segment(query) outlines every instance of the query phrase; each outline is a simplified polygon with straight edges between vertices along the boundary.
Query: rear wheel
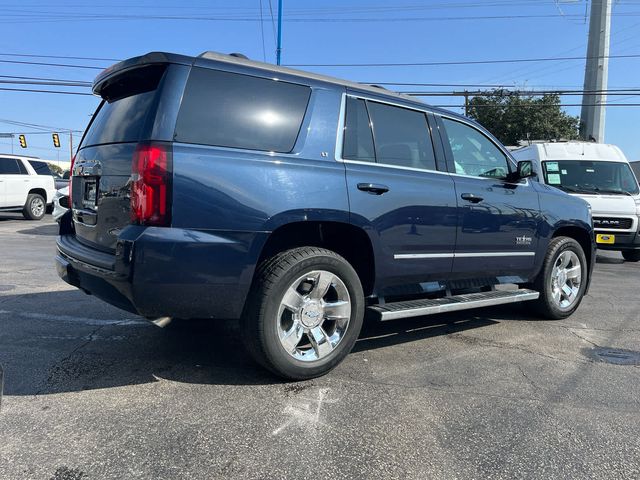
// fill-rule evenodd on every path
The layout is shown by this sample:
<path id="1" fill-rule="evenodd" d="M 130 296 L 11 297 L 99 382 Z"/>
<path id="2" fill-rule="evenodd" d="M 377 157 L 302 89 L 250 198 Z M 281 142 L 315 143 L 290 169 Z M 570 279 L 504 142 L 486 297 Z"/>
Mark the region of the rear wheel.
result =
<path id="1" fill-rule="evenodd" d="M 241 323 L 243 339 L 247 348 L 257 362 L 276 374 L 287 379 L 302 380 L 323 375 L 340 363 L 353 347 L 361 329 L 364 311 L 364 296 L 358 275 L 346 260 L 332 251 L 314 247 L 301 247 L 283 252 L 264 262 L 259 268 Z"/>
<path id="2" fill-rule="evenodd" d="M 542 269 L 534 283 L 534 288 L 540 292 L 540 296 L 537 301 L 537 309 L 546 319 L 561 319 L 570 316 L 578 307 L 582 300 L 587 284 L 588 267 L 583 249 L 577 241 L 568 237 L 557 237 L 550 242 Z"/>
<path id="3" fill-rule="evenodd" d="M 29 194 L 28 196 L 22 212 L 25 219 L 32 220 L 39 220 L 43 218 L 45 214 L 46 210 L 46 204 L 44 199 L 41 195 L 37 194 Z"/>
<path id="4" fill-rule="evenodd" d="M 626 251 L 621 252 L 624 259 L 629 262 L 636 262 L 640 261 L 640 250 L 630 250 Z"/>

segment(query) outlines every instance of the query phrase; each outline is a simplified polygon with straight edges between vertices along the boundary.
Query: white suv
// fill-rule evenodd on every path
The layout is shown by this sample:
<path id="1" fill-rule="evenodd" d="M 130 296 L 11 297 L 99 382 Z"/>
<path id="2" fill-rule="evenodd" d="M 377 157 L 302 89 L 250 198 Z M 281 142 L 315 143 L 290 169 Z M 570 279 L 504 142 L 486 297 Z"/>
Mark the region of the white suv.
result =
<path id="1" fill-rule="evenodd" d="M 0 211 L 21 211 L 25 219 L 40 220 L 44 216 L 48 206 L 52 202 L 55 191 L 55 185 L 54 178 L 46 162 L 30 157 L 6 155 L 0 155 Z"/>

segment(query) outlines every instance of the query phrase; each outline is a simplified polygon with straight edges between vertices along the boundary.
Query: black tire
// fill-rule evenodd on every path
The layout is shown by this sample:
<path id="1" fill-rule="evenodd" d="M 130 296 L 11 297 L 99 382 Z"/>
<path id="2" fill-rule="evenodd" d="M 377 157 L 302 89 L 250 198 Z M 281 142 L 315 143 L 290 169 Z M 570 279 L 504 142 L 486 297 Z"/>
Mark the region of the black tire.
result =
<path id="1" fill-rule="evenodd" d="M 316 247 L 301 247 L 282 252 L 265 261 L 258 267 L 240 324 L 242 338 L 247 349 L 254 359 L 264 367 L 279 376 L 291 380 L 304 380 L 320 376 L 327 373 L 340 363 L 352 349 L 359 335 L 362 325 L 364 313 L 364 296 L 360 280 L 354 269 L 344 258 L 332 251 Z M 349 320 L 340 341 L 326 357 L 310 361 L 299 360 L 286 351 L 279 337 L 279 327 L 283 319 L 279 315 L 285 294 L 296 281 L 313 271 L 326 271 L 339 279 L 348 292 L 350 308 Z M 330 284 L 328 292 L 334 288 L 335 281 Z M 326 318 L 323 311 L 321 318 Z"/>
<path id="2" fill-rule="evenodd" d="M 579 307 L 585 292 L 588 281 L 588 266 L 585 254 L 580 244 L 572 238 L 566 237 L 556 237 L 550 243 L 544 261 L 542 269 L 535 281 L 533 285 L 534 289 L 540 292 L 540 298 L 535 302 L 537 311 L 546 319 L 562 319 L 568 317 Z M 576 255 L 581 267 L 581 279 L 575 301 L 568 306 L 563 308 L 555 302 L 553 298 L 552 281 L 552 276 L 554 268 L 560 257 L 565 251 L 571 251 Z"/>
<path id="3" fill-rule="evenodd" d="M 623 251 L 621 252 L 623 257 L 625 261 L 632 262 L 636 262 L 640 261 L 640 250 L 626 250 L 628 251 Z"/>
<path id="4" fill-rule="evenodd" d="M 30 220 L 40 220 L 44 217 L 46 210 L 46 203 L 44 198 L 39 194 L 29 194 L 27 198 L 26 202 L 23 208 L 22 213 L 25 219 Z"/>

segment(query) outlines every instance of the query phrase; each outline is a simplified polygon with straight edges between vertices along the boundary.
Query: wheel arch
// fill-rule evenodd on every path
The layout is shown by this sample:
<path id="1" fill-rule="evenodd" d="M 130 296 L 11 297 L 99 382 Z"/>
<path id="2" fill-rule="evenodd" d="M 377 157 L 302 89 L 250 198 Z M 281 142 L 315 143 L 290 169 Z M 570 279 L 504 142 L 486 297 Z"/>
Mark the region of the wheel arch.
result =
<path id="1" fill-rule="evenodd" d="M 585 255 L 588 267 L 587 286 L 585 291 L 585 295 L 588 293 L 591 283 L 593 269 L 595 265 L 596 245 L 593 235 L 593 231 L 576 225 L 567 225 L 557 228 L 553 233 L 552 238 L 563 236 L 571 238 L 578 242 L 581 246 Z"/>
<path id="2" fill-rule="evenodd" d="M 279 252 L 302 246 L 313 246 L 325 248 L 331 250 L 345 258 L 352 266 L 360 278 L 365 296 L 371 295 L 374 291 L 375 275 L 375 259 L 373 247 L 370 238 L 364 230 L 349 223 L 330 221 L 298 221 L 280 225 L 270 233 L 260 252 L 257 264 Z"/>
<path id="3" fill-rule="evenodd" d="M 45 189 L 43 188 L 31 188 L 28 193 L 29 194 L 38 194 L 42 196 L 44 199 L 46 204 L 47 202 L 47 194 Z"/>
<path id="4" fill-rule="evenodd" d="M 581 246 L 585 254 L 589 267 L 591 267 L 592 255 L 594 251 L 593 238 L 590 232 L 579 226 L 572 225 L 570 226 L 561 226 L 554 231 L 551 238 L 556 238 L 561 236 L 565 236 L 576 240 Z"/>

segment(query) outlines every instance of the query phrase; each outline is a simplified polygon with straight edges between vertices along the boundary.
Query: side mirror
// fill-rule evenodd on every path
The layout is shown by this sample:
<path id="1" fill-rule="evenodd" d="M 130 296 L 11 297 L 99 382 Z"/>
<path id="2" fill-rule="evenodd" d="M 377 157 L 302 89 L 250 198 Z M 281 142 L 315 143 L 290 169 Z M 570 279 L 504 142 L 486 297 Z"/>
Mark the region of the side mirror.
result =
<path id="1" fill-rule="evenodd" d="M 537 175 L 533 168 L 533 162 L 530 160 L 526 160 L 522 161 L 519 161 L 517 165 L 517 178 L 522 179 L 535 176 Z"/>
<path id="2" fill-rule="evenodd" d="M 62 179 L 67 180 L 70 178 L 70 171 L 65 171 L 62 176 Z"/>

